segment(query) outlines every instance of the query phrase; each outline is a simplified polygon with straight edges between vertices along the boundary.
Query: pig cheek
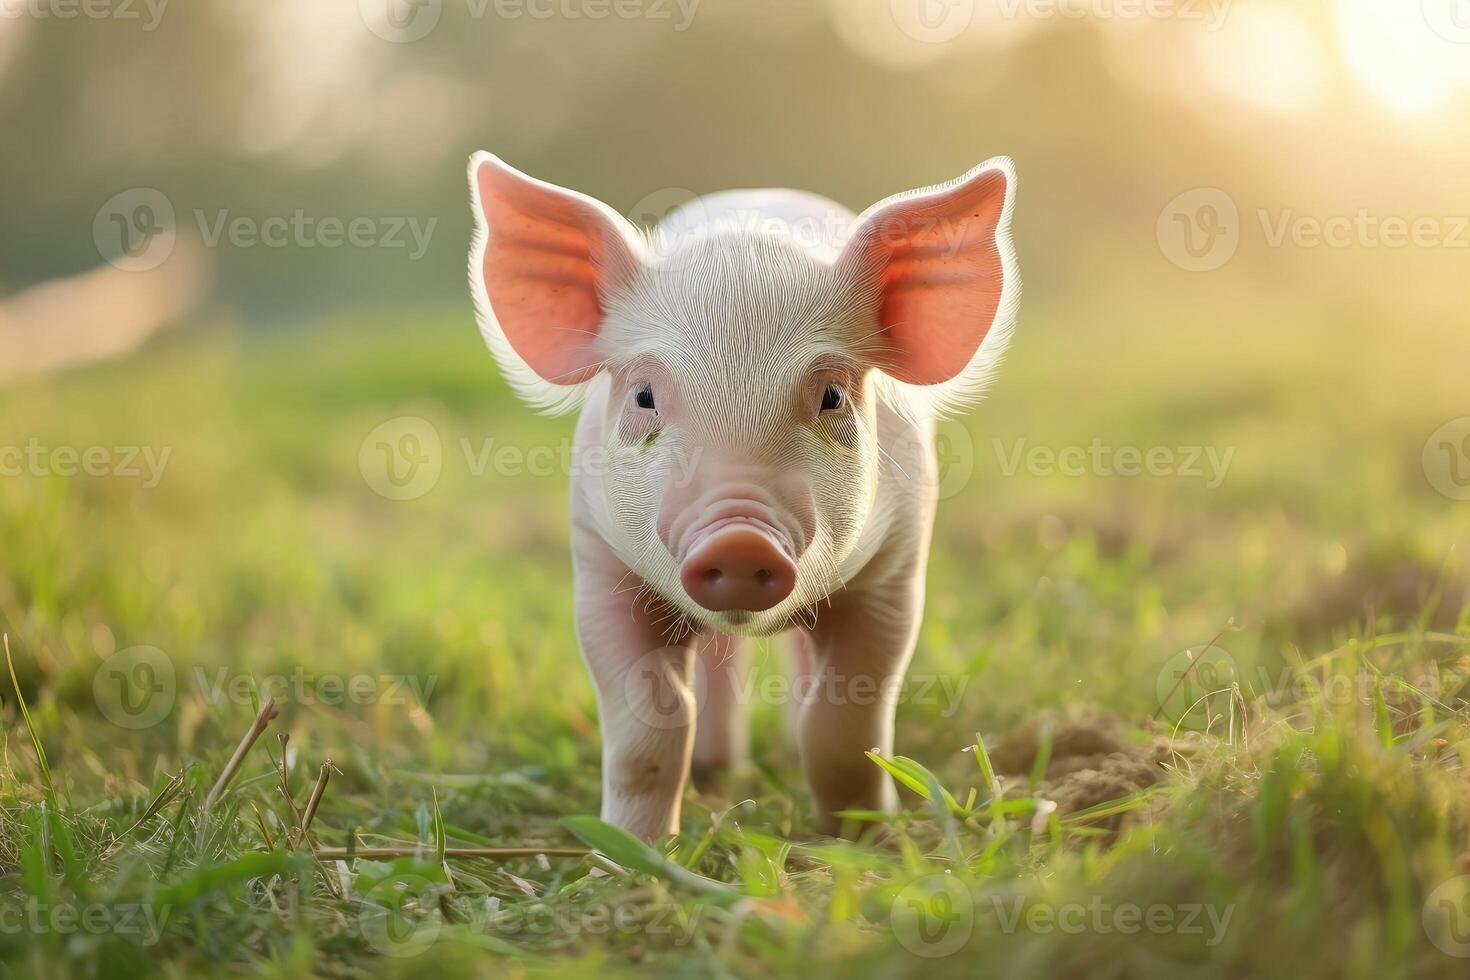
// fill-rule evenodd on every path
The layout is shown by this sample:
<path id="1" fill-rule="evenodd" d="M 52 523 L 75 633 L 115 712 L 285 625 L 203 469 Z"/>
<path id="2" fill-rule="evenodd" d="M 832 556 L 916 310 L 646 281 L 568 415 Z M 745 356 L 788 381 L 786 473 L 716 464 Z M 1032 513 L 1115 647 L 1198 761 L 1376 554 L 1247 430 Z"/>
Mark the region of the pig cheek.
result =
<path id="1" fill-rule="evenodd" d="M 655 417 L 640 415 L 622 419 L 615 439 L 609 449 L 609 462 L 604 481 L 610 512 L 620 531 L 639 541 L 650 534 L 656 536 L 656 525 L 660 505 L 670 483 L 678 478 L 678 470 L 673 464 L 678 438 Z"/>
<path id="2" fill-rule="evenodd" d="M 827 531 L 827 539 L 836 560 L 842 560 L 856 544 L 876 486 L 876 468 L 860 428 L 849 416 L 846 427 L 850 432 L 827 431 L 824 435 L 824 442 L 812 464 L 813 490 L 819 513 L 819 522 Z M 843 419 L 834 419 L 830 430 L 844 429 Z M 841 443 L 850 439 L 849 446 Z"/>

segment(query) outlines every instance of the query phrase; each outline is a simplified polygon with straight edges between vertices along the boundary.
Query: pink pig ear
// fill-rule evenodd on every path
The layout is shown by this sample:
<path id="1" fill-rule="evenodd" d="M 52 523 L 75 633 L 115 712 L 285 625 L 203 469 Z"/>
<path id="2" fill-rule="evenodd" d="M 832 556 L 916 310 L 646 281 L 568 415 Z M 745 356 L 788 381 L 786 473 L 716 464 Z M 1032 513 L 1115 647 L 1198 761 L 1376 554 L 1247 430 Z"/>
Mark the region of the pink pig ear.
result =
<path id="1" fill-rule="evenodd" d="M 877 365 L 892 378 L 912 385 L 947 385 L 959 398 L 982 386 L 1009 340 L 1020 291 L 1018 267 L 1009 232 L 1015 185 L 1014 165 L 1002 156 L 982 164 L 954 182 L 891 197 L 861 214 L 838 262 L 838 269 L 871 287 L 878 334 L 874 339 Z"/>
<path id="2" fill-rule="evenodd" d="M 639 265 L 643 245 L 636 230 L 606 205 L 590 197 L 527 176 L 483 151 L 470 159 L 470 182 L 477 228 L 470 258 L 470 275 L 481 331 L 510 383 L 524 399 L 539 407 L 556 410 L 572 407 L 585 384 L 600 371 L 605 355 L 597 347 L 608 291 L 633 277 Z"/>

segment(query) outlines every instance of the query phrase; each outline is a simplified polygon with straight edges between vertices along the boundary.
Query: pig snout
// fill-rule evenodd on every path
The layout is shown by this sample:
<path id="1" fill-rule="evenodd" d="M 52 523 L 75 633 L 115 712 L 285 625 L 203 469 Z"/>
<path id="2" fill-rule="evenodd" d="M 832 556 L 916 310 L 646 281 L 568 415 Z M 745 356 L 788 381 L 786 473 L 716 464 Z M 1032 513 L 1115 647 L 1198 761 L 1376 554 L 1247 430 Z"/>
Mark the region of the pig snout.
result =
<path id="1" fill-rule="evenodd" d="M 772 608 L 788 597 L 795 588 L 797 574 L 794 562 L 772 528 L 748 519 L 735 518 L 723 522 L 700 538 L 680 564 L 680 579 L 686 592 L 699 606 L 712 611 L 764 611 Z"/>
<path id="2" fill-rule="evenodd" d="M 796 564 L 811 534 L 806 522 L 785 513 L 786 509 L 762 494 L 725 494 L 717 494 L 686 508 L 666 526 L 666 543 L 679 564 L 680 582 L 688 596 L 702 608 L 715 612 L 758 612 L 772 609 L 793 593 L 797 580 Z"/>

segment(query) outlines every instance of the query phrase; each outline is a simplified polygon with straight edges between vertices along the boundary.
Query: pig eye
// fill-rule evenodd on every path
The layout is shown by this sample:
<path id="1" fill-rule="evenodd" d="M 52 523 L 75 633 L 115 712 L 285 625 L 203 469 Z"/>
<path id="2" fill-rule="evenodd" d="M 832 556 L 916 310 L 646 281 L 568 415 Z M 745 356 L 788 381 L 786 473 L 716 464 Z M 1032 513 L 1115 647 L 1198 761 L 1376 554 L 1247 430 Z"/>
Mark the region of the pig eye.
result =
<path id="1" fill-rule="evenodd" d="M 825 387 L 820 408 L 822 412 L 835 411 L 842 407 L 844 400 L 844 395 L 841 388 L 835 384 L 830 384 Z"/>
<path id="2" fill-rule="evenodd" d="M 637 388 L 635 394 L 635 403 L 638 408 L 646 410 L 656 410 L 656 405 L 651 385 L 645 384 Z"/>

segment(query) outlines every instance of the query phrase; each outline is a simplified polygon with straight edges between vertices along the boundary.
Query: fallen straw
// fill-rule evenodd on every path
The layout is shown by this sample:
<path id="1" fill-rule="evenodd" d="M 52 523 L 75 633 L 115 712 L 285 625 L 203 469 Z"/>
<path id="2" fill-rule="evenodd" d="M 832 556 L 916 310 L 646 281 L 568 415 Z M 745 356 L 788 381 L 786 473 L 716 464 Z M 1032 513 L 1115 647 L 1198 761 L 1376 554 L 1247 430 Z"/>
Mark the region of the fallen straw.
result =
<path id="1" fill-rule="evenodd" d="M 586 857 L 594 852 L 584 848 L 463 848 L 445 847 L 444 852 L 445 857 L 476 858 L 495 860 L 509 860 L 543 855 L 549 857 Z M 421 847 L 378 848 L 349 848 L 331 847 L 317 848 L 312 853 L 320 860 L 327 861 L 360 858 L 374 860 L 421 856 L 433 850 L 431 846 Z"/>
<path id="2" fill-rule="evenodd" d="M 281 752 L 281 757 L 277 765 L 281 793 L 285 799 L 298 826 L 301 820 L 301 809 L 297 804 L 290 790 L 286 761 L 290 737 L 289 733 L 282 732 L 277 734 Z"/>
<path id="3" fill-rule="evenodd" d="M 330 774 L 333 767 L 330 757 L 321 764 L 318 778 L 300 818 L 300 828 L 296 843 L 298 847 L 305 843 L 316 812 L 330 778 Z"/>
<path id="4" fill-rule="evenodd" d="M 206 814 L 222 795 L 238 771 L 250 749 L 266 729 L 270 720 L 276 716 L 274 697 L 267 699 L 249 730 L 245 734 L 229 761 L 203 803 L 202 809 Z"/>

